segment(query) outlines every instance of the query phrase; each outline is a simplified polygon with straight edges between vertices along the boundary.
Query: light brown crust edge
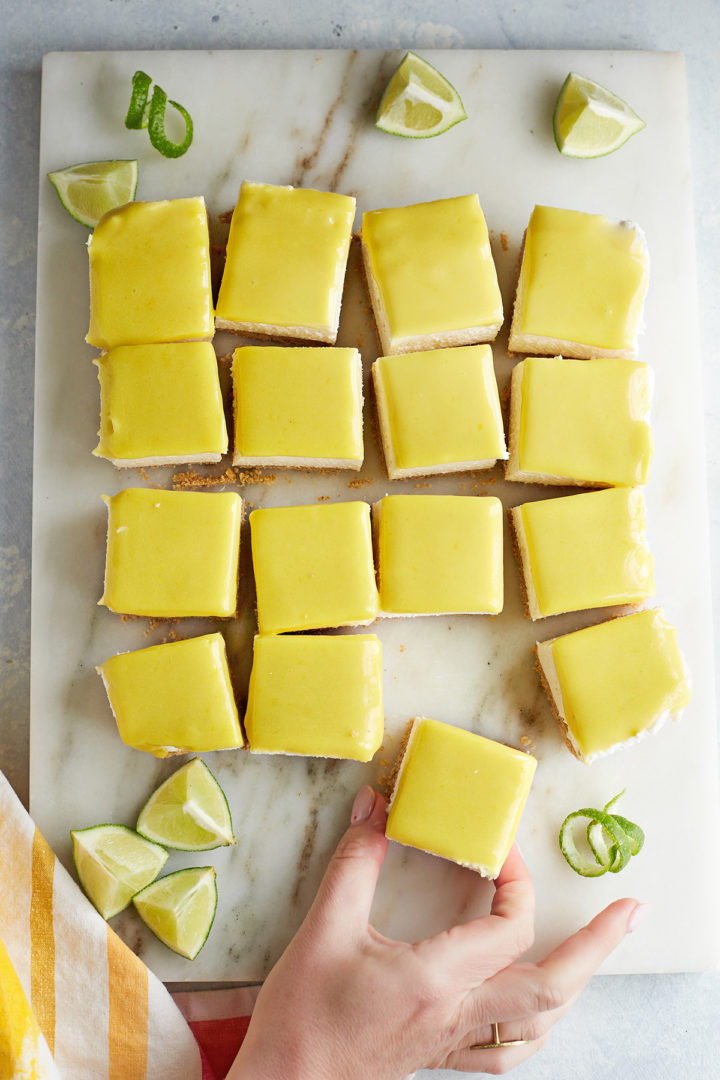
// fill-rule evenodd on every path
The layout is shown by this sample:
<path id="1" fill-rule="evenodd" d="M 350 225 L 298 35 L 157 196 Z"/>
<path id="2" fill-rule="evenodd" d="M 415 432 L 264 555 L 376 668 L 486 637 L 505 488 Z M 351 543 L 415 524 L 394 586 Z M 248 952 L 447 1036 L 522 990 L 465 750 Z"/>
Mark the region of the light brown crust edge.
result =
<path id="1" fill-rule="evenodd" d="M 523 562 L 512 510 L 519 509 L 516 507 L 511 507 L 507 509 L 507 517 L 512 549 L 519 571 L 524 612 L 525 619 L 533 621 L 530 610 L 527 585 L 525 577 Z"/>
<path id="2" fill-rule="evenodd" d="M 558 725 L 563 740 L 567 748 L 576 759 L 586 764 L 585 760 L 577 752 L 570 739 L 567 725 L 558 710 L 550 687 L 540 662 L 536 644 L 534 648 L 535 662 L 535 667 L 540 679 L 540 681 L 549 701 L 552 713 Z"/>

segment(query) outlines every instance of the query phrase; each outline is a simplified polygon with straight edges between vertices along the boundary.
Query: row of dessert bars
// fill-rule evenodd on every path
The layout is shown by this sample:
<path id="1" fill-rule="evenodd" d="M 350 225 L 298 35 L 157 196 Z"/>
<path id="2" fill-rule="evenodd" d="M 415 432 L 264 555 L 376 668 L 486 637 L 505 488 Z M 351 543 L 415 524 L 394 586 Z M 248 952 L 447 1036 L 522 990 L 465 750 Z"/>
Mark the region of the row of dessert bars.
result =
<path id="1" fill-rule="evenodd" d="M 209 237 L 204 200 L 200 197 L 151 203 L 132 203 L 108 214 L 98 225 L 90 241 L 91 315 L 87 342 L 104 350 L 121 345 L 212 339 L 214 326 L 256 336 L 334 344 L 336 337 L 356 200 L 344 195 L 244 182 L 232 219 L 225 264 L 215 312 L 212 301 Z M 384 355 L 493 341 L 503 322 L 502 303 L 486 225 L 477 194 L 364 213 L 361 231 L 363 262 Z M 536 206 L 529 223 L 509 343 L 511 352 L 586 358 L 598 356 L 631 359 L 635 354 L 647 279 L 647 256 L 641 231 L 628 223 L 616 225 L 600 215 Z"/>
<path id="2" fill-rule="evenodd" d="M 508 452 L 490 346 L 472 345 L 378 358 L 372 368 L 379 422 L 388 476 L 393 479 L 485 469 L 507 458 L 506 480 L 596 486 L 646 483 L 652 454 L 652 435 L 649 422 L 650 380 L 648 365 L 621 359 L 599 359 L 590 364 L 580 360 L 546 357 L 529 358 L 514 367 Z M 235 438 L 233 464 L 241 466 L 359 469 L 363 462 L 362 374 L 360 354 L 354 348 L 272 346 L 244 346 L 234 351 L 232 366 Z M 209 342 L 179 343 L 115 346 L 96 360 L 101 388 L 101 421 L 96 455 L 110 459 L 118 467 L 219 461 L 229 447 L 215 351 Z"/>
<path id="3" fill-rule="evenodd" d="M 369 624 L 381 615 L 468 613 L 497 614 L 503 607 L 502 507 L 495 497 L 396 495 L 383 498 L 374 508 L 378 571 L 376 585 L 370 505 L 359 501 L 255 509 L 249 516 L 260 635 Z M 233 616 L 236 610 L 242 500 L 238 494 L 127 488 L 107 500 L 109 513 L 105 588 L 101 602 L 117 613 L 154 617 Z"/>

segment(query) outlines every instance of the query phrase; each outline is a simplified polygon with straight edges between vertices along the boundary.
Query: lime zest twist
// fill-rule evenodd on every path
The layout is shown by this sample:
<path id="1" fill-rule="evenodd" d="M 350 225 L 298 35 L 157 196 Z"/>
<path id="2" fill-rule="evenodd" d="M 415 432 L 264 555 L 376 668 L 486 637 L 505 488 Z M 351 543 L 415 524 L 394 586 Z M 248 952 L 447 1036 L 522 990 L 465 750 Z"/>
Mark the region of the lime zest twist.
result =
<path id="1" fill-rule="evenodd" d="M 130 105 L 125 120 L 125 126 L 129 129 L 142 129 L 148 126 L 148 100 L 149 90 L 152 83 L 151 77 L 142 71 L 138 70 L 133 74 Z"/>
<path id="2" fill-rule="evenodd" d="M 583 808 L 569 814 L 562 823 L 558 837 L 560 849 L 565 859 L 574 871 L 584 877 L 598 877 L 607 872 L 617 873 L 627 865 L 633 855 L 638 854 L 644 843 L 644 832 L 637 824 L 620 815 L 610 813 L 610 808 L 626 793 L 624 789 L 600 809 Z M 592 858 L 578 848 L 574 835 L 575 822 L 582 817 L 589 820 L 586 831 L 587 842 Z"/>
<path id="3" fill-rule="evenodd" d="M 159 85 L 155 85 L 149 104 L 148 99 L 152 78 L 138 69 L 133 75 L 131 97 L 124 125 L 131 129 L 140 129 L 147 128 L 151 144 L 166 158 L 181 157 L 191 145 L 193 137 L 193 122 L 187 110 L 176 101 L 168 99 L 167 94 Z M 165 115 L 168 104 L 177 110 L 185 123 L 185 133 L 183 138 L 177 142 L 170 139 L 165 130 Z"/>

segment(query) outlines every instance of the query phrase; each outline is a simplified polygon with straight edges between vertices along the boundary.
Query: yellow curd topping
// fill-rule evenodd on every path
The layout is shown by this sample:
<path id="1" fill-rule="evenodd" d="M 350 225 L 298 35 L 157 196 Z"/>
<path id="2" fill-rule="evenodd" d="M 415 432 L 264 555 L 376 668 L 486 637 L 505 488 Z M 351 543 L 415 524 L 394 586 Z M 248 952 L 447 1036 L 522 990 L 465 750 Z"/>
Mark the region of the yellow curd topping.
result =
<path id="1" fill-rule="evenodd" d="M 536 767 L 536 760 L 527 754 L 451 725 L 424 718 L 416 720 L 397 781 L 387 822 L 386 834 L 389 838 L 480 870 L 488 877 L 496 878 L 510 850 L 521 818 Z"/>
<path id="2" fill-rule="evenodd" d="M 255 510 L 250 515 L 253 563 L 257 590 L 258 623 L 261 634 L 371 622 L 378 613 L 378 598 L 374 574 L 369 505 L 363 501 L 310 506 L 280 507 Z"/>
<path id="3" fill-rule="evenodd" d="M 136 460 L 169 457 L 176 458 L 206 454 L 221 455 L 227 451 L 228 442 L 215 353 L 212 345 L 206 341 L 174 344 L 157 344 L 115 347 L 93 362 L 97 365 L 101 392 L 101 422 L 98 447 L 92 453 L 105 458 Z"/>
<path id="4" fill-rule="evenodd" d="M 647 544 L 645 506 L 642 490 L 637 488 L 614 488 L 606 490 L 528 503 L 519 508 L 522 530 L 528 554 L 534 590 L 541 615 L 638 602 L 654 595 L 653 560 Z"/>
<path id="5" fill-rule="evenodd" d="M 231 224 L 225 267 L 219 293 L 216 313 L 219 320 L 294 328 L 299 327 L 333 328 L 341 294 L 355 211 L 355 199 L 341 194 L 246 182 L 242 186 Z"/>
<path id="6" fill-rule="evenodd" d="M 190 339 L 211 339 L 214 333 L 207 212 L 202 196 L 158 202 L 132 202 L 106 214 L 96 227 L 89 242 L 90 274 L 90 327 L 86 341 L 99 348 L 108 349 L 116 345 L 182 341 Z"/>
<path id="7" fill-rule="evenodd" d="M 235 417 L 235 455 L 241 457 L 345 460 L 363 462 L 361 377 L 359 352 L 354 348 L 246 346 L 235 350 L 232 367 Z"/>
<path id="8" fill-rule="evenodd" d="M 491 350 L 488 345 L 476 345 L 381 357 L 374 364 L 374 374 L 379 381 L 386 412 L 395 465 L 400 469 L 411 469 L 453 463 L 493 460 L 506 456 L 502 418 Z"/>
<path id="9" fill-rule="evenodd" d="M 386 312 L 392 340 L 447 331 L 501 324 L 503 319 L 502 303 L 486 225 L 477 194 L 401 207 L 366 212 L 363 216 L 362 239 Z"/>
<path id="10" fill-rule="evenodd" d="M 370 761 L 381 744 L 384 727 L 382 688 L 382 657 L 380 640 L 374 635 L 308 635 L 256 637 L 245 725 L 252 752 L 296 754 Z"/>
<path id="11" fill-rule="evenodd" d="M 651 394 L 651 372 L 645 363 L 620 359 L 598 359 L 591 362 L 557 357 L 531 357 L 522 362 L 522 396 L 519 439 L 519 467 L 521 471 L 610 485 L 634 485 L 647 483 L 653 447 L 652 431 L 648 420 Z"/>
<path id="12" fill-rule="evenodd" d="M 203 752 L 244 746 L 229 673 L 224 639 L 220 633 L 208 635 L 113 656 L 99 667 L 116 720 L 120 737 L 128 745 L 161 758 L 173 753 Z"/>
<path id="13" fill-rule="evenodd" d="M 601 215 L 536 205 L 526 233 L 520 284 L 522 303 L 513 325 L 514 332 L 579 343 L 609 349 L 633 349 L 648 281 L 648 260 L 642 233 L 633 224 L 613 222 Z"/>
<path id="14" fill-rule="evenodd" d="M 585 757 L 600 753 L 653 727 L 667 714 L 681 710 L 690 701 L 690 689 L 675 630 L 667 621 L 659 609 L 652 609 L 599 624 L 555 639 L 551 645 L 553 659 L 562 695 L 563 709 L 567 725 Z"/>
<path id="15" fill-rule="evenodd" d="M 479 613 L 500 613 L 503 605 L 502 506 L 497 497 L 396 495 L 384 497 L 377 505 L 380 605 L 382 611 L 398 614 Z"/>
<path id="16" fill-rule="evenodd" d="M 104 595 L 99 602 L 115 612 L 160 617 L 213 615 L 231 617 L 236 609 L 242 499 L 234 493 L 180 492 L 128 487 L 111 498 L 103 497 L 108 506 L 108 533 Z"/>

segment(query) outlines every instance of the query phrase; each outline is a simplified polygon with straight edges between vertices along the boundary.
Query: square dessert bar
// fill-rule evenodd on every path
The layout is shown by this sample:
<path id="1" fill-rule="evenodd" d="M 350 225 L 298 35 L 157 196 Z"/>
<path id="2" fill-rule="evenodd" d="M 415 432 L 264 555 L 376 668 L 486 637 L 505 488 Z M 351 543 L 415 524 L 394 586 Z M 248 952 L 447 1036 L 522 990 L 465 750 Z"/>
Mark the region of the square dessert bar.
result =
<path id="1" fill-rule="evenodd" d="M 384 727 L 382 687 L 382 645 L 376 635 L 297 635 L 256 636 L 245 724 L 250 749 L 256 753 L 295 754 L 369 761 L 381 745 Z"/>
<path id="2" fill-rule="evenodd" d="M 108 507 L 108 530 L 104 594 L 99 602 L 116 612 L 154 617 L 197 616 L 232 616 L 236 611 L 242 499 L 235 493 L 182 492 L 140 488 L 126 488 L 111 498 L 103 497 Z"/>
<path id="3" fill-rule="evenodd" d="M 355 199 L 341 194 L 245 181 L 242 186 L 231 224 L 225 265 L 217 302 L 216 324 L 218 328 L 256 336 L 335 343 L 337 334 L 344 279 L 355 212 Z"/>
<path id="4" fill-rule="evenodd" d="M 560 357 L 531 357 L 516 365 L 512 372 L 509 444 L 509 457 L 506 468 L 505 480 L 542 484 L 596 487 L 643 485 L 647 482 L 653 450 L 653 441 L 649 418 L 652 383 L 652 373 L 646 364 L 628 360 L 605 358 L 588 362 Z"/>
<path id="5" fill-rule="evenodd" d="M 101 392 L 101 415 L 98 446 L 92 453 L 110 460 L 118 467 L 143 466 L 183 463 L 218 462 L 227 450 L 228 442 L 216 357 L 212 344 L 205 342 L 116 346 L 95 360 Z"/>
<path id="6" fill-rule="evenodd" d="M 122 740 L 127 745 L 162 758 L 172 754 L 211 751 L 245 746 L 229 674 L 224 638 L 220 633 L 214 634 L 160 645 L 113 656 L 97 668 L 103 680 Z"/>
<path id="7" fill-rule="evenodd" d="M 234 403 L 235 443 L 233 464 L 244 466 L 270 466 L 308 468 L 338 468 L 358 470 L 363 463 L 362 400 L 362 366 L 359 352 L 353 348 L 315 347 L 247 346 L 235 350 L 232 368 Z"/>
<path id="8" fill-rule="evenodd" d="M 214 334 L 208 223 L 204 199 L 200 196 L 159 202 L 132 202 L 106 214 L 96 227 L 88 243 L 90 264 L 90 327 L 86 340 L 98 348 L 107 349 L 120 345 L 212 339 Z"/>
<path id="9" fill-rule="evenodd" d="M 485 219 L 476 194 L 408 206 L 365 212 L 362 223 L 362 250 L 367 281 L 382 350 L 385 355 L 493 341 L 503 322 L 502 302 Z"/>
<path id="10" fill-rule="evenodd" d="M 637 350 L 637 339 L 642 323 L 642 311 L 648 280 L 648 257 L 644 235 L 637 225 L 630 222 L 614 222 L 601 215 L 536 205 L 526 232 L 521 269 L 509 341 L 510 351 L 534 354 L 559 354 L 575 358 L 618 357 L 632 360 Z"/>
<path id="11" fill-rule="evenodd" d="M 315 505 L 258 509 L 250 514 L 252 550 L 257 596 L 258 621 L 260 634 L 349 625 L 365 625 L 377 618 L 378 598 L 374 570 L 369 505 L 363 501 Z"/>
<path id="12" fill-rule="evenodd" d="M 498 614 L 503 608 L 503 573 L 502 506 L 498 498 L 470 496 L 395 495 L 385 497 L 373 507 L 378 556 L 378 568 L 381 614 L 400 615 L 470 613 Z"/>
<path id="13" fill-rule="evenodd" d="M 513 843 L 529 792 L 537 763 L 530 755 L 462 729 L 430 719 L 418 718 L 414 722 L 399 766 L 391 799 L 386 834 L 390 839 L 454 861 L 492 879 L 497 877 Z"/>
<path id="14" fill-rule="evenodd" d="M 612 488 L 604 490 L 527 503 L 510 509 L 511 522 L 525 588 L 528 612 L 533 620 L 562 612 L 638 603 L 654 595 L 653 560 L 647 544 L 644 496 L 641 488 Z"/>
<path id="15" fill-rule="evenodd" d="M 587 763 L 600 756 L 658 730 L 667 717 L 678 713 L 688 704 L 691 697 L 689 679 L 674 629 L 667 621 L 659 608 L 649 610 L 611 620 L 536 645 L 537 659 L 543 682 L 567 745 L 575 756 Z"/>
<path id="16" fill-rule="evenodd" d="M 379 358 L 373 365 L 372 372 L 387 472 L 390 479 L 490 468 L 499 460 L 507 457 L 502 418 L 491 350 L 488 345 L 474 345 Z"/>

